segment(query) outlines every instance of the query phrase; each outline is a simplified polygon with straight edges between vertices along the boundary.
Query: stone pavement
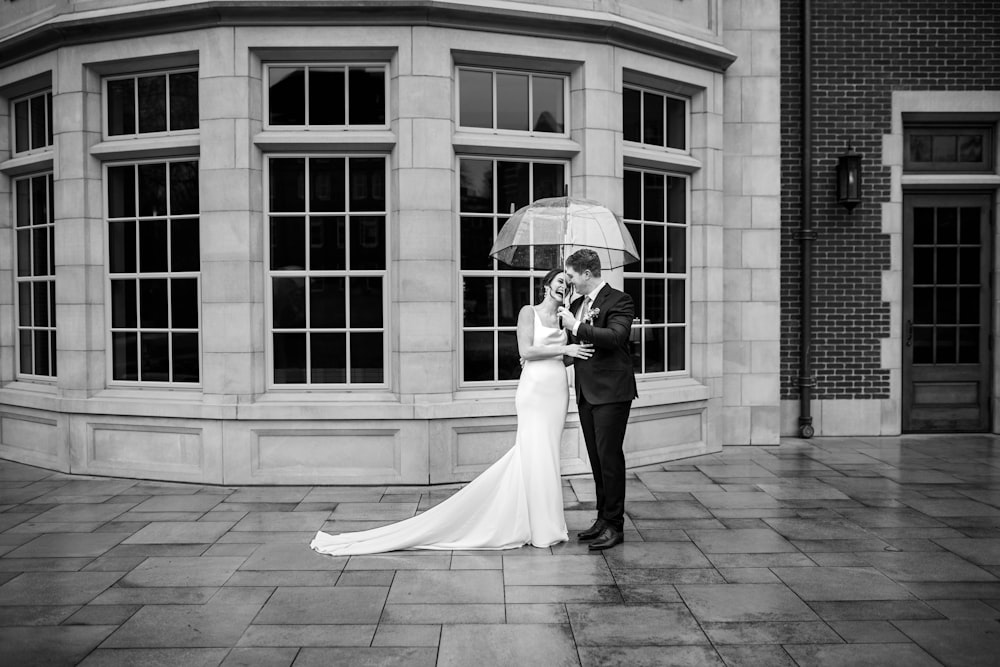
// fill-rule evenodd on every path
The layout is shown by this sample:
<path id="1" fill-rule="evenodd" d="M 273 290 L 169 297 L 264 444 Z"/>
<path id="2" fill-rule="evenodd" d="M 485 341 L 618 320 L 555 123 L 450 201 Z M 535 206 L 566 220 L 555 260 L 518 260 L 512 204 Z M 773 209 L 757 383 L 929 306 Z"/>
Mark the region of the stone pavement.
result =
<path id="1" fill-rule="evenodd" d="M 0 460 L 0 663 L 12 665 L 436 665 L 754 665 L 772 667 L 803 665 L 997 665 L 1000 650 L 1000 437 L 976 436 L 787 439 L 780 447 L 742 447 L 630 472 L 626 544 L 596 555 L 574 540 L 550 549 L 525 548 L 503 552 L 409 552 L 348 558 L 318 556 L 306 546 L 318 528 L 339 533 L 409 517 L 455 492 L 453 487 L 223 487 L 67 476 Z M 592 518 L 593 484 L 583 476 L 564 479 L 566 515 L 572 531 L 588 526 Z"/>

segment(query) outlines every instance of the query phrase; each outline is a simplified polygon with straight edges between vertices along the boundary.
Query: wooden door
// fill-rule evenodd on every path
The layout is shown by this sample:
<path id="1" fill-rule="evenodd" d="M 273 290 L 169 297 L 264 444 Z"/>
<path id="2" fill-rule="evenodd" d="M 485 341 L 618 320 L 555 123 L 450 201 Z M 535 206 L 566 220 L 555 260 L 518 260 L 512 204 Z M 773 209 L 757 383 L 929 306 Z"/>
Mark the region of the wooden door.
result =
<path id="1" fill-rule="evenodd" d="M 992 214 L 989 196 L 984 194 L 909 194 L 904 197 L 903 244 L 903 385 L 902 428 L 904 432 L 929 432 L 988 431 L 990 424 L 991 362 L 991 264 Z"/>

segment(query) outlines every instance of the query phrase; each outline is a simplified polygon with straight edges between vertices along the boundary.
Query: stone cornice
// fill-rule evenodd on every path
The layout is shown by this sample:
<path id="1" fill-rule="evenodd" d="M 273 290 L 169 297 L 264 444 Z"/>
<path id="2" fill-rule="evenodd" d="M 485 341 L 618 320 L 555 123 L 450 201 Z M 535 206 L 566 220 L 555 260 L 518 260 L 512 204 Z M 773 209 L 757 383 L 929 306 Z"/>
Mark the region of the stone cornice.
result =
<path id="1" fill-rule="evenodd" d="M 203 2 L 155 2 L 59 15 L 0 40 L 0 68 L 47 52 L 60 47 L 219 26 L 361 25 L 380 26 L 406 26 L 419 25 L 490 31 L 529 36 L 561 38 L 619 46 L 717 71 L 724 71 L 737 57 L 720 44 L 697 37 L 655 27 L 608 13 L 498 1 L 485 5 L 473 4 L 459 0 L 386 0 L 379 2 L 351 0 L 335 3 L 304 0 L 296 1 L 210 0 Z"/>

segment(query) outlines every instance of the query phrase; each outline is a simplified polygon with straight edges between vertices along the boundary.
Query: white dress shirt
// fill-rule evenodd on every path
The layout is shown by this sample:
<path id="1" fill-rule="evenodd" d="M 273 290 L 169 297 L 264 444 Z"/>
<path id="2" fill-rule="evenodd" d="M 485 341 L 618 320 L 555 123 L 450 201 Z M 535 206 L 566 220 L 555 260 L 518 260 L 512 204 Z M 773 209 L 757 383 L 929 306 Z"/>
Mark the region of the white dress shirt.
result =
<path id="1" fill-rule="evenodd" d="M 603 280 L 596 288 L 585 296 L 579 312 L 577 315 L 577 321 L 572 330 L 573 335 L 576 336 L 579 327 L 585 316 L 586 316 L 587 308 L 592 307 L 597 295 L 604 287 L 607 283 Z"/>

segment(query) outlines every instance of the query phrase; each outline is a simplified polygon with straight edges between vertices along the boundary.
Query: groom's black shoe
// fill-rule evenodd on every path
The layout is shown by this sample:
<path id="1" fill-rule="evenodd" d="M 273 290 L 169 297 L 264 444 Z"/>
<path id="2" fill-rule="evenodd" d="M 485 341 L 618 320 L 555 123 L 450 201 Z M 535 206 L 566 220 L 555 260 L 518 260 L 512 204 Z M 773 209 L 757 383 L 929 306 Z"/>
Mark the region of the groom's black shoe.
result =
<path id="1" fill-rule="evenodd" d="M 590 528 L 580 532 L 577 536 L 579 540 L 583 541 L 595 539 L 602 531 L 605 527 L 605 522 L 601 519 L 597 519 Z"/>
<path id="2" fill-rule="evenodd" d="M 588 549 L 592 551 L 597 551 L 610 548 L 622 543 L 624 541 L 623 532 L 607 524 L 594 541 L 589 545 Z"/>

